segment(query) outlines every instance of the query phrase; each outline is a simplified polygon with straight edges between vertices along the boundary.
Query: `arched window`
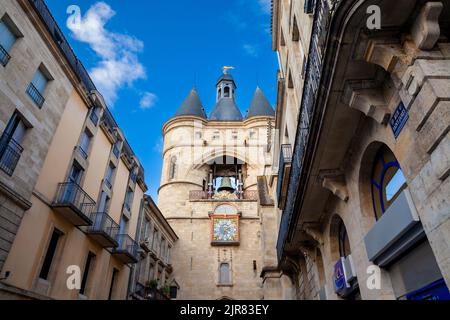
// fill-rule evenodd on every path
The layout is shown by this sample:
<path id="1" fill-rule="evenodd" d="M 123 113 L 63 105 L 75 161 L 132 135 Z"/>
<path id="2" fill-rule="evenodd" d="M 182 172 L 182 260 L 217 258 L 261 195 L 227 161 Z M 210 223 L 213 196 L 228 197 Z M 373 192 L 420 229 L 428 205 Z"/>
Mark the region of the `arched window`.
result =
<path id="1" fill-rule="evenodd" d="M 228 263 L 222 263 L 220 264 L 219 273 L 219 283 L 222 284 L 229 284 L 231 283 L 230 278 L 230 267 Z"/>
<path id="2" fill-rule="evenodd" d="M 177 171 L 177 160 L 175 156 L 174 155 L 171 159 L 170 163 L 169 174 L 169 179 L 171 180 L 175 178 Z"/>
<path id="3" fill-rule="evenodd" d="M 339 224 L 338 236 L 339 238 L 339 252 L 340 256 L 344 258 L 351 254 L 351 252 L 349 240 L 347 232 L 344 224 L 342 220 L 341 220 Z"/>
<path id="4" fill-rule="evenodd" d="M 376 156 L 372 172 L 371 183 L 372 197 L 374 212 L 377 220 L 380 218 L 395 200 L 398 196 L 406 187 L 406 180 L 398 162 L 391 150 L 386 146 L 382 146 Z"/>
<path id="5" fill-rule="evenodd" d="M 234 206 L 228 205 L 220 205 L 215 209 L 215 213 L 218 214 L 236 214 L 236 208 Z"/>
<path id="6" fill-rule="evenodd" d="M 224 97 L 230 97 L 230 87 L 226 86 L 224 89 Z"/>

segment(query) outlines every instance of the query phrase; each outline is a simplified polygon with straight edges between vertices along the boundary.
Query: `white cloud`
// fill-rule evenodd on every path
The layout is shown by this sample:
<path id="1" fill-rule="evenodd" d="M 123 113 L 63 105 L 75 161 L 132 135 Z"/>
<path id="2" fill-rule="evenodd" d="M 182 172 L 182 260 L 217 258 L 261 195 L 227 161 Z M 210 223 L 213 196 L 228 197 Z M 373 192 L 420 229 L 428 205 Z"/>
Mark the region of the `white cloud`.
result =
<path id="1" fill-rule="evenodd" d="M 160 137 L 153 147 L 153 151 L 158 153 L 162 153 L 164 148 L 164 141 L 162 137 Z"/>
<path id="2" fill-rule="evenodd" d="M 149 92 L 145 92 L 142 97 L 140 101 L 140 108 L 143 109 L 149 109 L 153 107 L 156 103 L 158 99 L 158 97 L 153 93 Z"/>
<path id="3" fill-rule="evenodd" d="M 114 17 L 116 13 L 109 5 L 103 2 L 99 2 L 90 7 L 84 16 L 79 19 L 67 19 L 67 26 L 72 32 L 74 38 L 89 45 L 100 58 L 100 62 L 90 72 L 92 78 L 99 90 L 103 95 L 108 104 L 113 105 L 117 99 L 118 91 L 126 85 L 131 86 L 135 81 L 146 77 L 146 72 L 144 67 L 139 61 L 137 54 L 143 50 L 144 46 L 143 42 L 132 36 L 117 33 L 107 30 L 105 27 L 108 21 Z"/>
<path id="4" fill-rule="evenodd" d="M 244 50 L 249 56 L 256 57 L 258 56 L 258 54 L 256 46 L 249 44 L 244 44 L 243 47 Z"/>
<path id="5" fill-rule="evenodd" d="M 270 14 L 271 12 L 271 0 L 258 0 L 258 4 L 259 4 L 262 10 L 265 14 Z"/>

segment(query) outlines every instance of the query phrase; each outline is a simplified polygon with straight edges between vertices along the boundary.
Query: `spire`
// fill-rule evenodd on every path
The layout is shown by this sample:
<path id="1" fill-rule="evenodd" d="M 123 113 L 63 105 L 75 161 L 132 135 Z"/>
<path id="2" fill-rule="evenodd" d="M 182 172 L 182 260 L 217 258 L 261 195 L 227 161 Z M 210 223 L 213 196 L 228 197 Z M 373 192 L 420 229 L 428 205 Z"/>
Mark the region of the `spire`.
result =
<path id="1" fill-rule="evenodd" d="M 205 119 L 207 118 L 202 104 L 195 87 L 194 87 L 181 105 L 180 107 L 174 116 L 176 117 L 179 116 L 197 116 Z"/>
<path id="2" fill-rule="evenodd" d="M 237 106 L 235 102 L 235 95 L 236 85 L 232 75 L 228 74 L 228 70 L 233 67 L 224 67 L 224 72 L 219 78 L 216 85 L 216 91 L 217 95 L 216 102 L 217 102 L 210 115 L 210 120 L 217 121 L 242 121 L 243 117 Z"/>
<path id="3" fill-rule="evenodd" d="M 256 116 L 273 116 L 276 114 L 275 113 L 269 102 L 260 88 L 258 85 L 255 91 L 254 96 L 246 115 L 246 118 L 248 118 Z"/>

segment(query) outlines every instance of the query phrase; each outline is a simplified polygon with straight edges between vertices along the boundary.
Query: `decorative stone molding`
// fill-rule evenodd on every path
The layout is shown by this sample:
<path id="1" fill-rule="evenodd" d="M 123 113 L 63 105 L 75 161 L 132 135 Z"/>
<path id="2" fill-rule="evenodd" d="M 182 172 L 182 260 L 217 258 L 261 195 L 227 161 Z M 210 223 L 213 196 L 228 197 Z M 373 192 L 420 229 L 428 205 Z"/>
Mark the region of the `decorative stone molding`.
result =
<path id="1" fill-rule="evenodd" d="M 349 197 L 344 174 L 338 170 L 325 170 L 319 173 L 319 177 L 322 181 L 322 187 L 332 192 L 332 193 L 343 201 L 348 201 Z"/>
<path id="2" fill-rule="evenodd" d="M 348 104 L 351 108 L 358 110 L 365 114 L 367 116 L 372 118 L 379 123 L 385 125 L 388 121 L 390 116 L 384 96 L 381 88 L 374 88 L 372 89 L 352 89 L 352 90 Z"/>
<path id="3" fill-rule="evenodd" d="M 427 2 L 421 10 L 412 27 L 411 32 L 412 37 L 418 49 L 424 50 L 428 50 L 432 49 L 435 45 L 440 35 L 440 29 L 438 20 L 443 8 L 442 2 Z"/>

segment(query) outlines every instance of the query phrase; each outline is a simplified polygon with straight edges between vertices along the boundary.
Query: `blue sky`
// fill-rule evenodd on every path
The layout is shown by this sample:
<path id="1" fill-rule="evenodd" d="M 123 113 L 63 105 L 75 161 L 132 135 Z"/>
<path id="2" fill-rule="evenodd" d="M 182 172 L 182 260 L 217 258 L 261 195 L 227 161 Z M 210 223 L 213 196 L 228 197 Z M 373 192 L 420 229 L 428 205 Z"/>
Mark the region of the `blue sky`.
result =
<path id="1" fill-rule="evenodd" d="M 123 130 L 131 146 L 145 167 L 149 192 L 156 200 L 162 163 L 161 146 L 161 127 L 176 111 L 195 83 L 208 115 L 215 103 L 215 84 L 223 65 L 231 65 L 237 68 L 231 72 L 237 83 L 237 103 L 243 114 L 248 108 L 257 83 L 273 105 L 276 100 L 276 79 L 277 61 L 275 53 L 271 49 L 270 22 L 270 0 L 231 0 L 227 1 L 207 0 L 176 0 L 172 1 L 156 0 L 106 0 L 102 1 L 46 0 L 48 6 L 80 59 L 91 74 L 97 86 L 105 97 L 119 125 Z M 74 19 L 74 9 L 71 5 L 80 7 L 81 20 Z"/>

